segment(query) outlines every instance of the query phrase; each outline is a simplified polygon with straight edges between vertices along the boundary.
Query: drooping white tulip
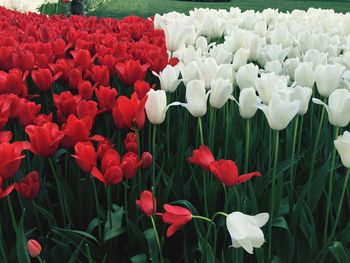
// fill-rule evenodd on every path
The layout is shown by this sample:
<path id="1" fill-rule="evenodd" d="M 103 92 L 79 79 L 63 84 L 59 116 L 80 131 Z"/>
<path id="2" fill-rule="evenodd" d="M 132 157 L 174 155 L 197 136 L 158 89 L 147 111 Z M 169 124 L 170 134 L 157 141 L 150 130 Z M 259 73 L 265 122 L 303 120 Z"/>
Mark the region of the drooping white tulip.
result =
<path id="1" fill-rule="evenodd" d="M 166 91 L 167 92 L 175 92 L 177 88 L 181 81 L 181 80 L 177 79 L 179 78 L 180 71 L 178 67 L 172 67 L 171 65 L 167 65 L 164 69 L 163 71 L 158 74 L 155 72 L 152 73 L 159 78 L 160 82 L 161 89 Z"/>
<path id="2" fill-rule="evenodd" d="M 226 80 L 219 78 L 218 79 L 214 79 L 211 81 L 211 85 L 209 102 L 211 106 L 218 109 L 222 107 L 227 101 L 231 96 L 233 89 L 232 85 L 230 81 L 226 79 Z"/>
<path id="3" fill-rule="evenodd" d="M 236 80 L 237 84 L 241 90 L 245 88 L 254 87 L 255 87 L 255 83 L 257 78 L 258 78 L 258 73 L 259 69 L 258 66 L 255 65 L 251 63 L 240 67 L 236 75 Z"/>
<path id="4" fill-rule="evenodd" d="M 227 216 L 226 221 L 226 225 L 232 240 L 232 246 L 236 248 L 243 247 L 249 254 L 253 254 L 253 248 L 258 248 L 262 246 L 265 241 L 264 234 L 260 228 L 264 226 L 267 222 L 269 218 L 269 213 L 262 213 L 252 216 L 246 215 L 240 212 L 233 212 Z"/>
<path id="5" fill-rule="evenodd" d="M 300 63 L 295 70 L 294 79 L 297 85 L 303 86 L 304 87 L 308 87 L 312 88 L 315 82 L 315 74 L 312 65 L 312 63 L 308 62 L 302 62 L 304 63 Z"/>
<path id="6" fill-rule="evenodd" d="M 293 118 L 295 117 L 299 110 L 300 106 L 300 101 L 294 101 L 290 102 L 283 99 L 280 95 L 275 92 L 272 92 L 271 99 L 268 105 L 261 104 L 256 106 L 263 111 L 267 119 L 269 125 L 271 129 L 277 130 L 281 130 L 285 129 Z"/>
<path id="7" fill-rule="evenodd" d="M 338 153 L 340 156 L 342 163 L 346 168 L 350 168 L 350 133 L 347 131 L 345 131 L 343 135 L 338 136 L 338 137 L 334 142 L 336 148 Z"/>
<path id="8" fill-rule="evenodd" d="M 313 97 L 312 101 L 317 104 L 322 105 L 327 108 L 326 109 L 328 114 L 328 118 L 330 123 L 335 126 L 342 127 L 344 127 L 348 125 L 350 121 L 350 91 L 346 89 L 338 89 L 333 92 L 329 97 L 328 105 L 318 99 L 314 98 Z"/>
<path id="9" fill-rule="evenodd" d="M 240 116 L 243 118 L 248 119 L 253 117 L 256 113 L 258 109 L 258 108 L 255 106 L 261 102 L 260 98 L 258 97 L 254 88 L 245 88 L 240 91 L 239 99 L 239 103 L 238 101 Z"/>
<path id="10" fill-rule="evenodd" d="M 342 74 L 345 70 L 345 66 L 338 64 L 327 64 L 325 65 L 321 64 L 316 67 L 315 72 L 316 83 L 317 89 L 321 96 L 325 97 L 329 97 L 332 92 L 339 88 Z"/>

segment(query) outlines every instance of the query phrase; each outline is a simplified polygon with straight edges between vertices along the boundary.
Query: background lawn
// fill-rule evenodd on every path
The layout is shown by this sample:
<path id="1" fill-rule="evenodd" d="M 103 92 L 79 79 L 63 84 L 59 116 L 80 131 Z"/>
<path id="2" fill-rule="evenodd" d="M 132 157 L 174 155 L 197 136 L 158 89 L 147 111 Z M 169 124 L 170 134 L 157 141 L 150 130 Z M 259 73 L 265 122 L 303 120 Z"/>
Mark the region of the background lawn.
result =
<path id="1" fill-rule="evenodd" d="M 160 13 L 160 14 L 172 11 L 187 12 L 196 7 L 223 8 L 228 9 L 233 6 L 237 6 L 244 10 L 250 9 L 261 10 L 268 8 L 277 8 L 281 11 L 291 11 L 294 9 L 308 9 L 309 7 L 332 8 L 339 12 L 350 12 L 350 0 L 344 0 L 327 1 L 323 0 L 311 0 L 305 1 L 299 0 L 295 1 L 285 0 L 232 0 L 231 2 L 215 3 L 201 3 L 188 1 L 166 0 L 110 0 L 100 6 L 95 10 L 89 13 L 91 15 L 109 17 L 116 17 L 118 18 L 130 15 L 136 15 L 146 17 L 153 15 L 156 13 Z"/>

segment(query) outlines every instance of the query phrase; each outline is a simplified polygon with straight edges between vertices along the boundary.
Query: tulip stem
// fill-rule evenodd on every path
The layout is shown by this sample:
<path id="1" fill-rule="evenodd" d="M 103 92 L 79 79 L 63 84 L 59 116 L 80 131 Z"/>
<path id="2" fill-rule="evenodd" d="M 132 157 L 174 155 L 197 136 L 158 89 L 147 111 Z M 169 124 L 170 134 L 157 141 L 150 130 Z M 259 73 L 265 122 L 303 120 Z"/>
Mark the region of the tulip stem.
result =
<path id="1" fill-rule="evenodd" d="M 65 208 L 64 204 L 62 191 L 60 182 L 58 177 L 56 171 L 53 159 L 52 158 L 48 158 L 50 167 L 51 167 L 52 172 L 54 176 L 57 187 L 57 192 L 59 200 L 59 204 L 61 211 L 63 222 L 66 227 L 66 219 Z"/>
<path id="2" fill-rule="evenodd" d="M 37 258 L 40 263 L 45 263 L 45 259 L 44 261 L 39 255 Z"/>
<path id="3" fill-rule="evenodd" d="M 151 220 L 154 231 L 157 243 L 159 251 L 159 255 L 160 255 L 161 262 L 164 262 L 162 252 L 161 245 L 158 233 L 155 222 L 154 217 L 154 215 L 153 215 L 149 218 L 151 218 Z"/>
<path id="4" fill-rule="evenodd" d="M 156 165 L 155 167 L 156 159 L 156 138 L 157 126 L 155 125 L 153 125 L 153 129 L 152 144 L 152 152 L 153 156 L 152 169 L 152 186 L 155 190 L 155 173 Z"/>
<path id="5" fill-rule="evenodd" d="M 292 163 L 294 163 L 295 155 L 296 145 L 297 141 L 297 137 L 299 122 L 299 117 L 297 117 L 295 122 L 294 125 L 293 138 L 292 151 L 291 155 Z M 294 189 L 295 173 L 294 164 L 291 167 L 290 184 L 290 191 L 291 201 L 293 200 L 294 192 L 293 194 Z"/>
<path id="6" fill-rule="evenodd" d="M 94 262 L 93 261 L 91 256 L 91 252 L 88 244 L 84 245 L 86 246 L 88 261 L 90 263 Z"/>
<path id="7" fill-rule="evenodd" d="M 197 219 L 204 220 L 210 223 L 212 223 L 212 220 L 206 217 L 201 216 L 197 215 L 192 215 L 193 220 L 194 219 Z"/>
<path id="8" fill-rule="evenodd" d="M 319 145 L 318 145 L 322 128 L 323 127 L 323 123 L 325 112 L 325 107 L 322 107 L 322 110 L 318 128 L 316 136 L 316 141 L 315 139 L 314 147 L 312 155 L 311 166 L 311 170 L 310 172 L 308 181 L 307 186 L 309 189 L 307 196 L 307 201 L 311 200 L 310 199 L 310 192 L 311 184 L 313 179 L 314 171 L 314 165 L 315 165 L 317 149 L 318 149 Z"/>
<path id="9" fill-rule="evenodd" d="M 333 147 L 333 149 L 331 161 L 331 167 L 329 181 L 328 190 L 327 201 L 326 212 L 326 216 L 324 228 L 324 242 L 328 241 L 327 240 L 327 238 L 328 228 L 329 218 L 331 203 L 333 188 L 333 179 L 335 170 L 335 166 L 336 156 L 337 151 L 335 147 Z M 335 127 L 334 137 L 335 139 L 338 137 L 339 133 L 339 127 Z"/>
<path id="10" fill-rule="evenodd" d="M 98 229 L 99 239 L 101 242 L 102 238 L 102 232 L 100 216 L 100 210 L 99 206 L 98 199 L 97 191 L 95 182 L 92 176 L 90 176 L 92 183 L 94 195 L 96 210 L 97 217 L 98 223 Z"/>
<path id="11" fill-rule="evenodd" d="M 108 205 L 107 203 L 108 207 L 108 216 L 109 226 L 111 230 L 113 228 L 112 215 L 112 194 L 111 190 L 112 190 L 111 186 L 107 186 L 107 199 Z"/>
<path id="12" fill-rule="evenodd" d="M 245 140 L 246 138 L 245 145 L 245 157 L 244 168 L 244 172 L 245 174 L 248 173 L 249 156 L 250 142 L 250 119 L 247 119 L 246 122 L 246 133 Z"/>
<path id="13" fill-rule="evenodd" d="M 198 117 L 198 123 L 199 127 L 200 139 L 201 145 L 204 145 L 204 141 L 203 130 L 201 117 Z"/>
<path id="14" fill-rule="evenodd" d="M 268 236 L 269 243 L 268 250 L 268 259 L 269 263 L 271 261 L 272 245 L 272 222 L 274 217 L 275 203 L 275 189 L 276 185 L 277 166 L 278 161 L 279 143 L 279 131 L 277 130 L 275 134 L 275 139 L 274 158 L 273 170 L 272 179 L 271 199 L 270 218 Z"/>
<path id="15" fill-rule="evenodd" d="M 13 209 L 12 203 L 10 197 L 11 196 L 8 196 L 6 197 L 7 201 L 9 210 L 11 219 L 13 226 L 14 229 L 17 233 L 17 225 Z"/>

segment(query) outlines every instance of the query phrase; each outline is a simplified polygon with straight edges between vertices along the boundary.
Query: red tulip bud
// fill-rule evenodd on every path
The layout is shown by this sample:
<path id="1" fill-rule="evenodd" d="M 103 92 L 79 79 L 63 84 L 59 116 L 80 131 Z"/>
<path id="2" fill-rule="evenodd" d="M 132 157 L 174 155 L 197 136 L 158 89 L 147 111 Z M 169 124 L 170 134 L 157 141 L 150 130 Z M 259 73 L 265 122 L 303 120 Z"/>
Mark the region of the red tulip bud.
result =
<path id="1" fill-rule="evenodd" d="M 147 168 L 151 167 L 153 161 L 153 157 L 151 153 L 149 152 L 143 152 L 141 159 L 142 161 L 142 168 L 145 169 L 149 169 Z"/>
<path id="2" fill-rule="evenodd" d="M 34 239 L 30 239 L 29 241 L 28 239 L 27 246 L 28 252 L 30 255 L 30 256 L 34 258 L 39 256 L 41 253 L 42 248 L 40 244 L 35 240 Z"/>

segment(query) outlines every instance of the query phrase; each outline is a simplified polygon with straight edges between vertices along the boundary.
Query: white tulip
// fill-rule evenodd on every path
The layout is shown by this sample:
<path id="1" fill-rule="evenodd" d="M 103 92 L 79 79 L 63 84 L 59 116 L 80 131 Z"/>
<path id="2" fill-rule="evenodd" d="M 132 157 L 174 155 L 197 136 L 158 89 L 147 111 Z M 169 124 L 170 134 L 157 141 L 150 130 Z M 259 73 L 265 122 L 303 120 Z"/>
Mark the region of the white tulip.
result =
<path id="1" fill-rule="evenodd" d="M 267 27 L 267 26 L 265 21 L 260 21 L 255 24 L 254 29 L 253 31 L 261 37 L 265 37 L 266 35 L 267 29 L 266 31 Z"/>
<path id="2" fill-rule="evenodd" d="M 205 84 L 203 80 L 192 80 L 187 84 L 186 89 L 186 99 L 187 103 L 182 103 L 181 105 L 187 108 L 190 113 L 195 117 L 200 117 L 206 114 L 207 110 L 207 100 L 210 93 L 211 92 L 206 93 Z"/>
<path id="3" fill-rule="evenodd" d="M 263 111 L 267 119 L 269 125 L 272 129 L 277 130 L 281 130 L 285 129 L 293 118 L 295 117 L 299 110 L 300 106 L 300 101 L 294 101 L 290 102 L 282 99 L 282 97 L 275 92 L 271 94 L 271 99 L 268 105 L 261 104 L 256 106 Z"/>
<path id="4" fill-rule="evenodd" d="M 257 78 L 258 78 L 258 73 L 259 69 L 258 66 L 255 65 L 251 63 L 240 67 L 236 75 L 236 80 L 237 84 L 241 90 L 245 88 L 254 87 L 255 87 L 255 83 Z"/>
<path id="5" fill-rule="evenodd" d="M 234 84 L 236 77 L 236 73 L 233 68 L 232 64 L 222 64 L 218 66 L 217 71 L 216 78 L 228 79 L 231 83 L 232 84 Z"/>
<path id="6" fill-rule="evenodd" d="M 327 55 L 326 53 L 322 53 L 315 49 L 310 49 L 304 54 L 303 59 L 304 62 L 312 62 L 313 66 L 313 70 L 314 69 L 319 65 L 322 64 L 326 64 L 327 62 Z"/>
<path id="7" fill-rule="evenodd" d="M 288 75 L 290 80 L 293 81 L 294 81 L 294 77 L 296 68 L 297 68 L 300 63 L 300 62 L 299 58 L 288 58 L 283 62 L 283 66 L 282 73 Z"/>
<path id="8" fill-rule="evenodd" d="M 323 65 L 321 64 L 316 67 L 315 72 L 316 81 L 317 89 L 321 96 L 325 97 L 329 97 L 332 92 L 339 88 L 342 74 L 345 70 L 344 66 L 339 64 L 335 64 L 331 65 L 329 64 Z"/>
<path id="9" fill-rule="evenodd" d="M 350 133 L 347 131 L 345 131 L 343 135 L 338 136 L 338 137 L 334 142 L 336 148 L 338 153 L 340 156 L 342 163 L 346 168 L 350 168 Z"/>
<path id="10" fill-rule="evenodd" d="M 217 64 L 224 64 L 231 63 L 232 61 L 232 53 L 228 51 L 224 48 L 223 49 L 222 45 L 220 46 L 216 46 L 211 49 L 210 50 L 209 55 L 216 60 Z"/>
<path id="11" fill-rule="evenodd" d="M 279 74 L 281 73 L 282 69 L 282 65 L 280 61 L 278 60 L 273 60 L 275 61 L 270 61 L 266 62 L 265 67 L 264 67 L 267 72 L 273 72 L 278 75 Z"/>
<path id="12" fill-rule="evenodd" d="M 215 78 L 215 77 L 217 73 L 218 67 L 217 63 L 215 59 L 211 57 L 207 57 L 204 61 L 197 61 L 197 65 L 199 75 L 199 79 L 203 80 L 205 84 L 205 88 L 208 89 L 210 88 L 210 83 L 213 78 Z"/>
<path id="13" fill-rule="evenodd" d="M 298 36 L 297 44 L 300 51 L 300 52 L 304 53 L 312 48 L 313 48 L 314 43 L 314 39 L 312 34 L 310 32 L 306 31 L 302 32 L 300 32 Z"/>
<path id="14" fill-rule="evenodd" d="M 172 67 L 171 65 L 167 65 L 164 69 L 163 71 L 158 74 L 155 72 L 152 73 L 159 78 L 160 82 L 161 89 L 166 91 L 167 92 L 175 92 L 177 88 L 181 81 L 181 80 L 177 79 L 179 78 L 180 71 L 178 67 Z"/>
<path id="15" fill-rule="evenodd" d="M 349 90 L 345 89 L 339 89 L 337 90 L 336 90 L 331 94 L 329 98 L 328 105 L 318 99 L 314 98 L 313 97 L 312 101 L 317 104 L 322 105 L 327 108 L 326 109 L 328 114 L 328 118 L 330 123 L 335 126 L 342 127 L 344 127 L 348 125 L 350 121 L 350 94 Z"/>
<path id="16" fill-rule="evenodd" d="M 233 63 L 233 67 L 235 70 L 239 70 L 238 69 L 246 64 L 250 54 L 249 50 L 244 48 L 240 48 L 235 54 L 233 60 L 232 65 Z"/>
<path id="17" fill-rule="evenodd" d="M 245 88 L 240 91 L 239 99 L 239 103 L 238 101 L 240 116 L 243 118 L 248 119 L 253 117 L 256 113 L 258 109 L 256 105 L 260 103 L 261 101 L 257 95 L 255 89 L 253 88 Z"/>
<path id="18" fill-rule="evenodd" d="M 306 114 L 312 94 L 312 89 L 308 87 L 306 87 L 296 86 L 296 87 L 292 89 L 292 91 L 290 95 L 290 101 L 300 101 L 300 106 L 299 110 L 297 114 L 299 115 L 303 115 Z"/>
<path id="19" fill-rule="evenodd" d="M 156 91 L 152 89 L 149 89 L 151 90 L 147 93 L 148 97 L 148 98 L 145 105 L 145 110 L 149 121 L 154 124 L 160 124 L 164 121 L 166 116 L 166 112 L 170 106 L 180 105 L 180 103 L 176 102 L 172 103 L 168 105 L 167 104 L 166 94 L 164 90 L 158 90 Z"/>
<path id="20" fill-rule="evenodd" d="M 286 88 L 287 86 L 288 79 L 285 77 L 276 75 L 275 73 L 266 73 L 261 75 L 261 77 L 256 80 L 256 90 L 258 91 L 259 95 L 263 102 L 263 103 L 268 104 L 271 98 L 272 93 L 278 91 L 278 90 Z"/>
<path id="21" fill-rule="evenodd" d="M 259 248 L 264 244 L 265 240 L 263 232 L 260 228 L 266 224 L 269 218 L 269 213 L 262 213 L 252 216 L 246 215 L 240 212 L 233 212 L 227 216 L 226 221 L 226 225 L 232 240 L 232 246 L 236 248 L 243 247 L 249 254 L 253 254 L 253 248 Z"/>
<path id="22" fill-rule="evenodd" d="M 219 108 L 223 107 L 223 106 L 231 96 L 233 89 L 232 85 L 230 81 L 226 79 L 226 80 L 220 78 L 216 79 L 211 80 L 211 87 L 210 92 L 211 90 L 209 101 L 212 107 L 219 109 Z"/>
<path id="23" fill-rule="evenodd" d="M 192 39 L 197 35 L 193 26 L 187 26 L 174 22 L 171 23 L 162 25 L 162 28 L 165 34 L 167 49 L 172 52 L 184 47 L 185 43 Z"/>
<path id="24" fill-rule="evenodd" d="M 308 87 L 312 88 L 315 82 L 315 74 L 313 70 L 312 63 L 308 62 L 302 62 L 304 63 L 300 63 L 295 70 L 294 79 L 297 85 L 303 86 L 304 87 Z"/>

